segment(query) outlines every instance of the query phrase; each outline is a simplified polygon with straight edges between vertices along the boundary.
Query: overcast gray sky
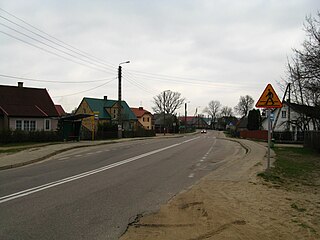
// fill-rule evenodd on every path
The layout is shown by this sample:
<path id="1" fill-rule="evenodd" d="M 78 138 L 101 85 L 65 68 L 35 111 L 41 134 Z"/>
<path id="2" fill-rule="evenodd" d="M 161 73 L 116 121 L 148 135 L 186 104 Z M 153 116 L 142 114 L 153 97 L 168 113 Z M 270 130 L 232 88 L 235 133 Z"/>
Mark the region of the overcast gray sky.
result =
<path id="1" fill-rule="evenodd" d="M 41 82 L 22 80 L 26 87 L 46 88 L 56 104 L 61 104 L 68 112 L 77 107 L 83 97 L 92 97 L 101 98 L 106 95 L 111 99 L 117 99 L 117 67 L 120 62 L 131 60 L 130 64 L 123 65 L 123 98 L 132 107 L 142 106 L 151 111 L 153 97 L 165 90 L 179 91 L 189 102 L 188 113 L 193 115 L 197 107 L 200 114 L 210 100 L 219 100 L 221 104 L 234 108 L 241 95 L 250 95 L 257 101 L 267 84 L 271 82 L 280 98 L 282 94 L 277 84 L 285 74 L 287 57 L 292 56 L 292 48 L 299 48 L 305 37 L 303 26 L 306 15 L 314 15 L 320 8 L 320 0 L 314 0 L 170 0 L 153 1 L 149 0 L 105 1 L 57 0 L 0 0 L 0 74 L 56 82 Z M 10 78 L 0 77 L 0 85 L 16 85 L 19 80 Z M 104 80 L 87 83 L 60 83 L 63 82 L 80 82 L 93 80 Z M 30 26 L 38 28 L 42 33 Z M 183 108 L 177 111 L 183 113 Z M 50 34 L 53 38 L 43 33 Z"/>

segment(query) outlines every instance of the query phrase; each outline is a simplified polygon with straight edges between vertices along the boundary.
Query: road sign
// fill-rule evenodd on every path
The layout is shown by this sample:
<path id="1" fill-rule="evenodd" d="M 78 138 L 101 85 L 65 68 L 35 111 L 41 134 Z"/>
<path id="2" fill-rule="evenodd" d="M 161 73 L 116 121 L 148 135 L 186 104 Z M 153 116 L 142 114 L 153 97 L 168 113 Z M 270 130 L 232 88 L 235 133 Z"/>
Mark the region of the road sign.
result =
<path id="1" fill-rule="evenodd" d="M 271 84 L 268 84 L 261 96 L 256 104 L 256 107 L 259 108 L 282 108 L 282 103 L 278 97 Z"/>

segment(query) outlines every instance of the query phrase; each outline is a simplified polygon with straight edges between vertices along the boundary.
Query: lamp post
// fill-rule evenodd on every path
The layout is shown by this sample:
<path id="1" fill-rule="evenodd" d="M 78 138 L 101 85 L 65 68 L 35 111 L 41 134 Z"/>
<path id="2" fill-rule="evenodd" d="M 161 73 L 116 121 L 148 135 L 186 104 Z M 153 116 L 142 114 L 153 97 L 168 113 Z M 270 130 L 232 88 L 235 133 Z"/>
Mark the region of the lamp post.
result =
<path id="1" fill-rule="evenodd" d="M 121 83 L 122 73 L 122 69 L 121 65 L 124 64 L 130 63 L 130 61 L 120 62 L 118 69 L 118 138 L 122 138 L 122 116 L 121 112 L 122 108 L 121 105 L 122 100 L 121 91 Z"/>
<path id="2" fill-rule="evenodd" d="M 165 136 L 166 129 L 166 125 L 165 120 L 166 122 L 165 116 L 166 112 L 165 111 L 166 103 L 165 98 L 165 94 L 167 91 L 171 91 L 170 90 L 166 90 L 164 91 L 163 92 L 163 107 L 164 115 L 163 116 L 164 120 L 163 125 L 164 123 L 164 134 Z"/>
<path id="3" fill-rule="evenodd" d="M 190 101 L 186 102 L 185 103 L 185 134 L 187 130 L 187 103 L 190 103 Z"/>

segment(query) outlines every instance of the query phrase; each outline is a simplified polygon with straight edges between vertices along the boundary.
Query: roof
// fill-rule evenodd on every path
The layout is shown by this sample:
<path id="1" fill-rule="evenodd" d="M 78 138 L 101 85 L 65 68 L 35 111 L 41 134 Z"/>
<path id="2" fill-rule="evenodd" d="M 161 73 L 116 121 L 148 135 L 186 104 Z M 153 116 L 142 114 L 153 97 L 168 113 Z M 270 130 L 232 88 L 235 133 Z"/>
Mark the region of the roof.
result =
<path id="1" fill-rule="evenodd" d="M 298 104 L 290 102 L 284 101 L 284 103 L 291 107 L 293 110 L 299 113 L 305 114 L 307 116 L 312 118 L 316 118 L 320 119 L 320 107 L 316 107 L 312 106 Z"/>
<path id="2" fill-rule="evenodd" d="M 53 102 L 46 89 L 32 88 L 13 86 L 0 85 L 0 108 L 4 114 L 8 116 L 21 117 L 58 117 L 59 115 L 55 107 Z"/>
<path id="3" fill-rule="evenodd" d="M 55 105 L 55 107 L 60 117 L 61 116 L 62 116 L 66 114 L 66 113 L 61 105 Z"/>
<path id="4" fill-rule="evenodd" d="M 137 118 L 139 118 L 143 117 L 143 115 L 147 114 L 151 114 L 150 112 L 146 110 L 141 107 L 137 108 L 131 108 L 132 112 L 134 113 Z"/>
<path id="5" fill-rule="evenodd" d="M 90 108 L 93 112 L 99 112 L 97 116 L 101 119 L 111 119 L 111 117 L 109 113 L 107 112 L 106 108 L 111 108 L 118 102 L 117 100 L 101 99 L 93 98 L 89 98 L 85 97 L 82 101 L 86 101 Z M 124 111 L 124 115 L 125 115 L 129 117 L 124 119 L 134 120 L 138 120 L 137 119 L 135 115 L 131 110 L 128 105 L 125 101 L 121 101 L 121 105 Z"/>
<path id="6" fill-rule="evenodd" d="M 239 128 L 246 129 L 248 124 L 248 117 L 243 117 L 237 122 L 236 126 L 239 130 Z"/>

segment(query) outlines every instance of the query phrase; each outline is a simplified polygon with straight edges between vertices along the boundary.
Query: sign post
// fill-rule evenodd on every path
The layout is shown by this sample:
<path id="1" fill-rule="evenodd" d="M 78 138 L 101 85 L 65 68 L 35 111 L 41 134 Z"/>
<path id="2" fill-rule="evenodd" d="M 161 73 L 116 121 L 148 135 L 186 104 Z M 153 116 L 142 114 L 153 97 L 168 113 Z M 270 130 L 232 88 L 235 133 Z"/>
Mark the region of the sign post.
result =
<path id="1" fill-rule="evenodd" d="M 267 170 L 271 169 L 270 168 L 270 155 L 271 135 L 271 121 L 273 117 L 271 111 L 271 109 L 280 108 L 282 108 L 282 103 L 278 97 L 271 84 L 268 84 L 264 91 L 256 104 L 257 109 L 258 108 L 266 108 L 267 110 L 268 131 L 268 150 L 267 154 L 268 154 L 267 166 Z"/>

